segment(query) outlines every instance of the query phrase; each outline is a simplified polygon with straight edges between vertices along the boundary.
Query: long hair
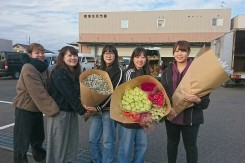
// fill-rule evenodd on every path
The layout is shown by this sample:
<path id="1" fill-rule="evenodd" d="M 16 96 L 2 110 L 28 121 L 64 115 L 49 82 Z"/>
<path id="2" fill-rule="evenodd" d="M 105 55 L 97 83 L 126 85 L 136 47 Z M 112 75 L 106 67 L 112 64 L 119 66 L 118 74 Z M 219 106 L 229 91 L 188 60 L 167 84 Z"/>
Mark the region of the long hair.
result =
<path id="1" fill-rule="evenodd" d="M 119 66 L 118 57 L 118 52 L 116 48 L 113 44 L 108 44 L 104 46 L 102 50 L 101 59 L 101 63 L 100 68 L 101 70 L 105 70 L 107 68 L 106 64 L 104 60 L 104 56 L 105 52 L 110 52 L 114 53 L 115 57 L 115 59 L 111 66 L 113 67 L 115 66 Z"/>
<path id="2" fill-rule="evenodd" d="M 140 56 L 142 53 L 146 59 L 146 62 L 144 66 L 143 67 L 143 71 L 144 69 L 147 75 L 151 74 L 150 73 L 150 70 L 148 60 L 148 58 L 146 54 L 146 50 L 142 47 L 136 47 L 133 51 L 131 56 L 129 65 L 126 70 L 126 71 L 130 69 L 134 69 L 136 68 L 134 62 L 133 63 L 134 58 Z"/>
<path id="3" fill-rule="evenodd" d="M 65 55 L 68 51 L 73 55 L 78 56 L 77 50 L 74 47 L 70 46 L 66 46 L 62 48 L 59 52 L 57 63 L 54 69 L 54 71 L 60 68 L 67 70 L 68 72 L 72 72 L 70 70 L 64 61 L 64 57 Z M 77 79 L 79 79 L 79 76 L 81 72 L 81 69 L 80 64 L 78 59 L 78 62 L 76 66 L 74 66 L 74 75 L 70 75 L 73 76 Z"/>

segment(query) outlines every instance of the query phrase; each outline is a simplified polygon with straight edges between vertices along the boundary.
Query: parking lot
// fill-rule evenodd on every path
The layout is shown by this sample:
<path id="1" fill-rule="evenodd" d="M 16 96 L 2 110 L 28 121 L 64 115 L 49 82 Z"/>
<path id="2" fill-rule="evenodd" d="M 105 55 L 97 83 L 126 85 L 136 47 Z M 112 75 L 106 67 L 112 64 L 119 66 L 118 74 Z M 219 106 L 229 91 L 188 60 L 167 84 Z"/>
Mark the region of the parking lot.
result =
<path id="1" fill-rule="evenodd" d="M 240 87 L 226 88 L 220 87 L 211 93 L 210 98 L 212 99 L 208 109 L 204 111 L 205 123 L 200 128 L 198 139 L 199 153 L 199 163 L 240 163 L 245 161 L 245 122 L 244 118 L 245 114 L 245 87 Z M 16 93 L 15 88 L 17 80 L 5 78 L 0 80 L 0 137 L 1 135 L 0 144 L 0 162 L 6 162 L 10 163 L 13 162 L 12 142 L 14 119 L 14 109 L 11 104 L 12 99 L 14 98 Z M 147 162 L 156 163 L 163 163 L 167 162 L 166 153 L 166 133 L 164 123 L 160 123 L 149 135 L 148 140 L 148 148 L 145 159 Z M 80 151 L 84 154 L 78 154 L 78 161 L 86 163 L 90 158 L 88 150 L 88 131 L 90 123 L 88 120 L 85 124 L 83 117 L 80 117 Z M 181 141 L 179 149 L 179 153 L 177 162 L 181 163 L 185 162 L 185 152 Z M 29 157 L 30 161 L 33 161 L 31 157 Z"/>

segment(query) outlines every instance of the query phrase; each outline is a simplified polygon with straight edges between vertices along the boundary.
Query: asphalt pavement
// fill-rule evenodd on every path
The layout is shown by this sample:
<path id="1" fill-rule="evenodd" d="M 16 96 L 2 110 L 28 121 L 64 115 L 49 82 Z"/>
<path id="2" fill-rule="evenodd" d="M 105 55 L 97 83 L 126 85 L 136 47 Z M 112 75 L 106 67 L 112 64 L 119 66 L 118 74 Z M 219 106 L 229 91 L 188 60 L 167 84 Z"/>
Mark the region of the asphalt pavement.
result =
<path id="1" fill-rule="evenodd" d="M 199 157 L 199 163 L 241 163 L 245 162 L 245 122 L 244 118 L 245 114 L 245 87 L 240 87 L 226 88 L 220 87 L 212 92 L 210 96 L 211 101 L 208 109 L 204 111 L 205 123 L 201 125 L 198 137 Z M 15 95 L 15 90 L 16 80 L 8 79 L 0 79 L 0 134 L 2 134 L 1 141 L 7 138 L 11 142 L 13 130 L 14 116 L 14 108 L 7 102 L 11 102 Z M 161 123 L 152 131 L 148 133 L 148 147 L 145 158 L 146 161 L 152 163 L 167 163 L 166 152 L 166 132 L 164 123 Z M 80 122 L 80 133 L 79 152 L 83 154 L 78 154 L 78 162 L 82 162 L 87 163 L 90 158 L 90 155 L 88 151 L 89 147 L 88 140 L 88 130 L 90 125 L 90 121 L 85 122 L 82 116 L 79 120 Z M 4 162 L 9 163 L 13 162 L 13 154 L 11 145 L 7 149 L 3 142 L 0 146 L 0 163 Z M 181 139 L 177 163 L 185 163 L 185 151 Z M 30 162 L 34 162 L 30 154 L 28 157 Z M 3 126 L 9 126 L 9 127 L 2 129 Z"/>

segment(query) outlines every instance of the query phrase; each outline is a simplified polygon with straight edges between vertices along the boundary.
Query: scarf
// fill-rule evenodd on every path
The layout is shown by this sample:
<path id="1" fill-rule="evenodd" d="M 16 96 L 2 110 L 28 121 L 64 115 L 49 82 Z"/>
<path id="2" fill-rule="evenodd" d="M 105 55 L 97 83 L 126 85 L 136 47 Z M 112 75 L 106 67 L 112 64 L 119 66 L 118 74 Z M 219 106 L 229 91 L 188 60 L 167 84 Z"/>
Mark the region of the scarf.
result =
<path id="1" fill-rule="evenodd" d="M 24 60 L 25 63 L 29 63 L 33 65 L 38 71 L 42 73 L 44 71 L 48 68 L 48 61 L 45 59 L 43 62 L 37 59 L 28 57 L 27 59 L 27 56 Z"/>
<path id="2" fill-rule="evenodd" d="M 191 60 L 187 60 L 187 64 L 183 71 L 180 74 L 177 67 L 176 61 L 173 62 L 172 70 L 173 74 L 173 92 L 175 91 L 180 82 L 187 71 L 191 63 Z M 183 118 L 184 120 L 184 116 L 183 112 L 179 113 L 172 121 L 172 123 L 182 125 L 184 124 Z"/>
<path id="3" fill-rule="evenodd" d="M 175 91 L 180 82 L 187 71 L 192 61 L 191 60 L 187 60 L 187 64 L 183 71 L 180 73 L 179 72 L 177 66 L 176 61 L 173 62 L 172 70 L 173 74 L 173 92 Z"/>

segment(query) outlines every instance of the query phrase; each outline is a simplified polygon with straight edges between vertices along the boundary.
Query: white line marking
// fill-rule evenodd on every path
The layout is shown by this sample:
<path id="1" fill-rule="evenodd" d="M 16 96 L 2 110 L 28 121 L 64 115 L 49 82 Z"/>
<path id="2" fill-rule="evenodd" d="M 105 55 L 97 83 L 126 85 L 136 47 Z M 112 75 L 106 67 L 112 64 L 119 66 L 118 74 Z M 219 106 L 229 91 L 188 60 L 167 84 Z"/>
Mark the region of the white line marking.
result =
<path id="1" fill-rule="evenodd" d="M 14 126 L 14 123 L 13 123 L 0 127 L 0 131 L 1 130 Z M 1 101 L 0 99 L 0 103 L 12 104 L 12 102 L 6 101 Z"/>
<path id="2" fill-rule="evenodd" d="M 14 126 L 14 123 L 0 127 L 0 130 L 2 130 L 6 128 Z"/>
<path id="3" fill-rule="evenodd" d="M 0 101 L 0 103 L 12 104 L 12 102 L 6 101 Z"/>

